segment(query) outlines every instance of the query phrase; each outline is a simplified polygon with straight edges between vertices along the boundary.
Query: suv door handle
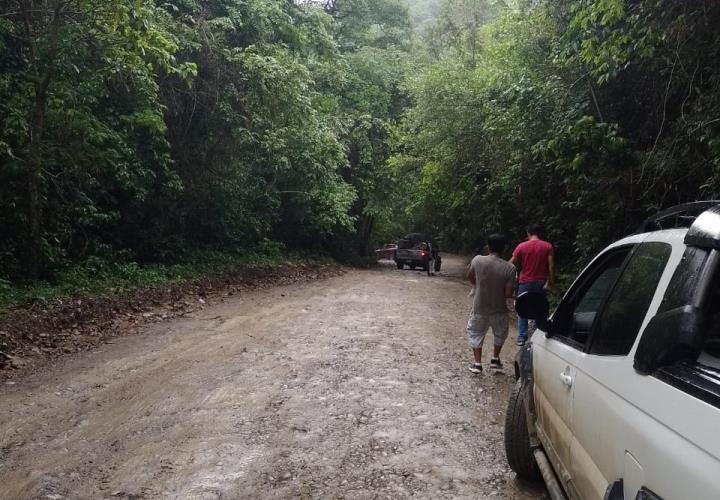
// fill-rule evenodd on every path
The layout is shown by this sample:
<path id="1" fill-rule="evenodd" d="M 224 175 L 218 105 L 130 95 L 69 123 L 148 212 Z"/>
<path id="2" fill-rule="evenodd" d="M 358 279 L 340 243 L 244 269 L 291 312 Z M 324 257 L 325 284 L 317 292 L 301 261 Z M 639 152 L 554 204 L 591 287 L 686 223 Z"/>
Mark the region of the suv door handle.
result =
<path id="1" fill-rule="evenodd" d="M 560 375 L 560 379 L 562 384 L 568 386 L 568 387 L 572 386 L 573 381 L 573 377 L 566 372 L 562 372 Z"/>

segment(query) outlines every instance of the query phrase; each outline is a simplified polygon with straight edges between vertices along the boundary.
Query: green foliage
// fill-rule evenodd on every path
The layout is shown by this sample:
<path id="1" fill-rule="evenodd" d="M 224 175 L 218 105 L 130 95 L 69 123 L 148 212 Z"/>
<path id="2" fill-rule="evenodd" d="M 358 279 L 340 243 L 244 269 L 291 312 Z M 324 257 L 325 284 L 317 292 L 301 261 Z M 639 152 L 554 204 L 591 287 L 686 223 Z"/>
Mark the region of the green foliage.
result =
<path id="1" fill-rule="evenodd" d="M 592 0 L 513 2 L 508 9 L 497 3 L 446 0 L 425 44 L 425 52 L 433 56 L 407 84 L 414 104 L 406 115 L 398 154 L 390 162 L 401 176 L 418 179 L 406 192 L 408 215 L 417 227 L 433 227 L 450 246 L 470 249 L 486 234 L 501 230 L 521 240 L 525 224 L 536 221 L 546 226 L 550 239 L 559 246 L 561 262 L 581 263 L 609 241 L 632 230 L 647 213 L 667 205 L 702 198 L 717 198 L 720 188 L 717 175 L 720 98 L 718 55 L 720 40 L 714 27 L 720 19 L 720 8 L 705 2 Z"/>
<path id="2" fill-rule="evenodd" d="M 408 0 L 407 2 L 412 22 L 416 32 L 422 33 L 427 25 L 434 21 L 438 14 L 438 8 L 439 0 Z"/>
<path id="3" fill-rule="evenodd" d="M 253 249 L 247 249 L 240 253 L 223 253 L 215 251 L 193 251 L 183 256 L 183 262 L 178 264 L 141 264 L 116 258 L 108 260 L 90 256 L 86 261 L 58 272 L 59 277 L 54 283 L 40 282 L 27 287 L 16 286 L 7 281 L 0 280 L 0 313 L 7 312 L 15 308 L 34 303 L 41 303 L 69 296 L 83 296 L 101 294 L 115 294 L 139 288 L 147 288 L 186 282 L 209 276 L 237 273 L 257 269 L 267 269 L 284 265 L 300 264 L 307 262 L 324 262 L 320 259 L 310 258 L 302 253 L 289 251 L 281 245 L 265 242 Z"/>
<path id="4" fill-rule="evenodd" d="M 196 252 L 238 253 L 274 240 L 291 249 L 329 250 L 364 263 L 374 247 L 415 229 L 435 235 L 444 248 L 472 249 L 486 233 L 501 230 L 520 240 L 527 222 L 544 223 L 564 262 L 580 263 L 606 242 L 630 230 L 647 212 L 673 203 L 719 196 L 720 180 L 720 6 L 699 0 L 322 0 L 135 0 L 129 3 L 94 0 L 6 0 L 0 13 L 0 233 L 0 287 L 16 289 L 10 283 L 38 280 L 81 284 L 103 274 L 92 260 L 131 267 L 106 271 L 113 276 L 132 275 L 132 261 L 144 272 L 155 264 L 167 268 Z"/>
<path id="5" fill-rule="evenodd" d="M 364 0 L 337 0 L 328 9 L 335 20 L 334 31 L 343 57 L 335 81 L 327 91 L 333 98 L 337 112 L 339 135 L 347 153 L 347 164 L 339 171 L 343 178 L 358 193 L 350 211 L 353 221 L 352 228 L 333 246 L 337 257 L 359 256 L 354 261 L 364 261 L 359 257 L 372 256 L 375 245 L 395 239 L 405 231 L 405 218 L 396 204 L 400 180 L 386 164 L 392 153 L 392 136 L 407 104 L 407 96 L 401 87 L 410 69 L 410 22 L 407 6 L 396 0 L 386 0 L 371 2 Z"/>
<path id="6" fill-rule="evenodd" d="M 348 66 L 338 49 L 333 19 L 315 4 L 300 5 L 282 0 L 201 0 L 109 2 L 94 0 L 11 0 L 9 13 L 0 17 L 0 164 L 0 230 L 9 237 L 0 242 L 0 277 L 13 280 L 32 279 L 37 269 L 22 257 L 38 248 L 43 279 L 66 280 L 64 268 L 92 257 L 120 253 L 140 262 L 171 262 L 183 257 L 188 248 L 226 251 L 252 247 L 269 238 L 296 247 L 321 247 L 337 236 L 352 233 L 355 217 L 351 212 L 357 191 L 340 176 L 349 160 L 337 126 L 346 119 L 337 104 Z M 33 223 L 39 227 L 39 240 L 26 230 Z M 377 32 L 371 38 L 380 44 Z"/>
<path id="7" fill-rule="evenodd" d="M 173 37 L 158 26 L 163 17 L 150 2 L 123 3 L 79 1 L 54 3 L 60 6 L 51 21 L 45 21 L 43 9 L 50 9 L 51 3 L 42 5 L 24 1 L 14 2 L 19 13 L 26 9 L 33 17 L 27 25 L 11 14 L 9 27 L 4 33 L 1 54 L 0 95 L 4 111 L 0 119 L 5 154 L 0 156 L 3 193 L 0 197 L 0 226 L 4 234 L 15 235 L 0 242 L 3 276 L 22 276 L 21 255 L 29 250 L 23 236 L 32 214 L 24 211 L 32 135 L 42 135 L 41 151 L 42 161 L 38 187 L 43 206 L 42 247 L 46 271 L 55 268 L 64 260 L 81 257 L 116 231 L 129 211 L 142 212 L 147 197 L 178 189 L 178 180 L 171 168 L 165 125 L 158 97 L 157 74 L 178 73 L 187 78 L 194 72 L 191 65 L 177 63 L 173 56 L 176 46 Z M 34 112 L 38 109 L 38 80 L 47 81 L 47 94 L 41 110 L 44 115 L 44 128 L 37 128 Z"/>
<path id="8" fill-rule="evenodd" d="M 332 115 L 316 105 L 323 100 L 313 78 L 313 70 L 322 70 L 337 54 L 329 30 L 329 23 L 317 9 L 301 9 L 285 2 L 226 2 L 214 2 L 222 14 L 208 20 L 207 2 L 195 2 L 175 14 L 185 41 L 184 57 L 198 61 L 198 75 L 190 90 L 171 78 L 163 86 L 174 161 L 186 188 L 172 211 L 178 215 L 170 229 L 197 245 L 244 246 L 269 236 L 278 237 L 293 244 L 303 244 L 348 228 L 351 224 L 347 211 L 355 195 L 335 172 L 345 161 L 342 146 L 332 130 Z"/>
<path id="9" fill-rule="evenodd" d="M 331 0 L 327 5 L 326 10 L 335 18 L 335 27 L 336 37 L 342 51 L 350 51 L 367 46 L 379 48 L 400 48 L 407 47 L 411 32 L 411 26 L 408 9 L 404 0 Z"/>

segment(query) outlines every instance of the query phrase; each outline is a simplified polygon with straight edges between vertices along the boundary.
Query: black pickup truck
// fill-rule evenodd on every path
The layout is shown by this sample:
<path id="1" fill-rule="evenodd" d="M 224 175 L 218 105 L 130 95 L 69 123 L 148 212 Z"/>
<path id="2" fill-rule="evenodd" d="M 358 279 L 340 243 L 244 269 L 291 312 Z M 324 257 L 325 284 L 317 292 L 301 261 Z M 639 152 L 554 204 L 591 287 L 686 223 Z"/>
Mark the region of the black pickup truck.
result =
<path id="1" fill-rule="evenodd" d="M 430 239 L 420 233 L 411 233 L 404 238 L 398 241 L 394 257 L 398 269 L 403 269 L 406 265 L 412 270 L 419 267 L 424 270 L 430 275 L 434 272 L 439 272 L 441 259 L 437 251 L 434 251 Z"/>

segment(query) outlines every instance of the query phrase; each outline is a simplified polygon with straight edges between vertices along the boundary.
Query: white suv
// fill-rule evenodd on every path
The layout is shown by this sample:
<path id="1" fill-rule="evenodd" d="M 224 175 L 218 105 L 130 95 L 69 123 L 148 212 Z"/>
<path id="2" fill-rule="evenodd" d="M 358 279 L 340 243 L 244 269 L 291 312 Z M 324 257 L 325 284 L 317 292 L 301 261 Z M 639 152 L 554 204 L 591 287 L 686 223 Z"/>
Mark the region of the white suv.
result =
<path id="1" fill-rule="evenodd" d="M 520 478 L 537 478 L 542 474 L 552 498 L 605 499 L 720 499 L 720 202 L 701 202 L 668 209 L 646 222 L 640 232 L 608 246 L 582 271 L 549 319 L 545 295 L 530 292 L 517 297 L 517 313 L 536 321 L 539 327 L 515 361 L 516 386 L 509 402 L 505 428 L 507 461 Z M 685 228 L 662 229 L 669 225 Z"/>

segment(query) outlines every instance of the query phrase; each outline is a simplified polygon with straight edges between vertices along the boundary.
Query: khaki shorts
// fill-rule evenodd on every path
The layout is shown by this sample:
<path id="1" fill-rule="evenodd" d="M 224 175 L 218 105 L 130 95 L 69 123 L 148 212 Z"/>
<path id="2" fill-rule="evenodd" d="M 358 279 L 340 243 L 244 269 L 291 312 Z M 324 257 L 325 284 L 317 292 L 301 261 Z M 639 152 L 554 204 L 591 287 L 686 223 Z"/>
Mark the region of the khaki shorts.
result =
<path id="1" fill-rule="evenodd" d="M 474 349 L 481 348 L 486 334 L 489 328 L 492 328 L 495 346 L 502 346 L 507 338 L 509 331 L 509 316 L 507 312 L 488 315 L 471 314 L 466 329 L 468 336 L 470 347 Z"/>

